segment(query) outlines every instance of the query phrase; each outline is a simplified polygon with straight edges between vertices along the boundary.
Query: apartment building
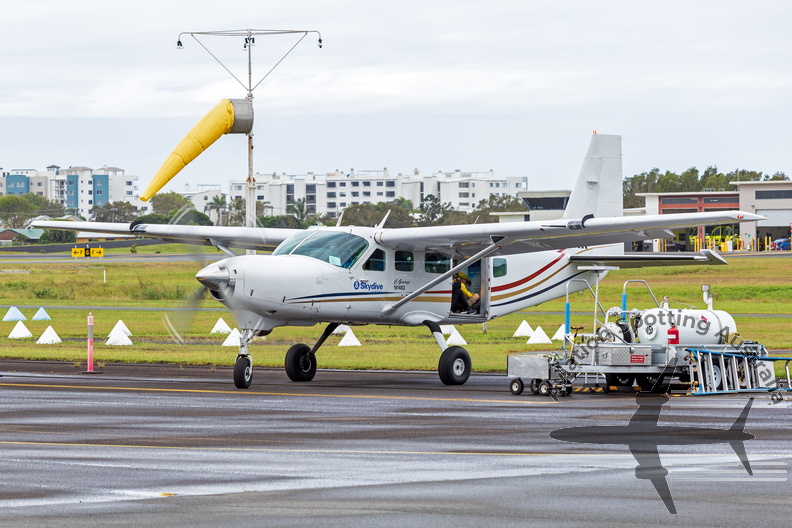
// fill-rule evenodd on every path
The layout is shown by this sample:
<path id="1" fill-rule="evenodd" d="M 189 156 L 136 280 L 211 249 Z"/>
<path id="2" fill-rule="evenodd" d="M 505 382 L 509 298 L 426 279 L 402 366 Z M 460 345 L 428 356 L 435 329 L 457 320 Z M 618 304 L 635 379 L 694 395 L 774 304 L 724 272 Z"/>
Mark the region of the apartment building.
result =
<path id="1" fill-rule="evenodd" d="M 107 166 L 97 169 L 81 166 L 65 168 L 53 164 L 44 171 L 33 169 L 13 169 L 7 172 L 3 172 L 0 178 L 0 195 L 18 195 L 31 193 L 46 197 L 63 205 L 68 211 L 89 219 L 94 206 L 102 206 L 109 202 L 122 201 L 131 203 L 144 213 L 150 211 L 150 204 L 143 202 L 139 199 L 138 176 L 128 176 L 123 169 Z"/>
<path id="2" fill-rule="evenodd" d="M 502 196 L 516 196 L 527 188 L 527 177 L 496 177 L 493 172 L 467 172 L 459 171 L 424 174 L 417 169 L 409 174 L 392 174 L 387 168 L 380 170 L 334 172 L 318 174 L 311 172 L 303 175 L 271 174 L 256 174 L 256 200 L 264 203 L 268 214 L 275 215 L 287 215 L 289 205 L 304 198 L 308 214 L 326 214 L 336 218 L 346 207 L 364 203 L 391 202 L 400 197 L 410 200 L 416 208 L 427 195 L 434 195 L 443 203 L 450 203 L 453 209 L 470 213 L 481 200 L 493 195 Z M 229 184 L 229 198 L 244 198 L 246 193 L 246 181 L 233 179 Z"/>

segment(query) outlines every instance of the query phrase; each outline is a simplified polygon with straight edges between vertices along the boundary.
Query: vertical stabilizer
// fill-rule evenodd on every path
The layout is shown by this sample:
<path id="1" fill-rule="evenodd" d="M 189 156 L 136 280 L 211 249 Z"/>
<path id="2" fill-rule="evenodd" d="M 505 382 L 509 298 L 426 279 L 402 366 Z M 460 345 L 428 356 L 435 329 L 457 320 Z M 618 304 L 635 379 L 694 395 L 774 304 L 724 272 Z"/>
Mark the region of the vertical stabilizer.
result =
<path id="1" fill-rule="evenodd" d="M 580 219 L 588 215 L 596 217 L 610 217 L 623 215 L 622 182 L 622 166 L 621 135 L 607 135 L 593 133 L 590 144 L 579 175 L 571 194 L 564 215 L 564 219 Z"/>

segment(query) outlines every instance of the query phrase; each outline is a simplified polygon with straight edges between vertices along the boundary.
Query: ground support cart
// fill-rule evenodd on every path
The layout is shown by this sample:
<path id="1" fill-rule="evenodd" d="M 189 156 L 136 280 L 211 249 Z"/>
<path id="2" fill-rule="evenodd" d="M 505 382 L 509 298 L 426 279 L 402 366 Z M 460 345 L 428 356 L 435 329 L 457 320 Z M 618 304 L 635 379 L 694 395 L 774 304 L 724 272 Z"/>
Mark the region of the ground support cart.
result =
<path id="1" fill-rule="evenodd" d="M 639 386 L 643 391 L 650 391 L 667 365 L 672 367 L 671 378 L 682 384 L 688 394 L 699 395 L 720 393 L 789 391 L 791 386 L 789 364 L 792 359 L 770 357 L 761 344 L 744 342 L 737 346 L 727 345 L 708 345 L 704 347 L 693 347 L 686 345 L 647 345 L 592 341 L 574 344 L 571 350 L 554 353 L 511 354 L 507 359 L 507 374 L 511 378 L 510 387 L 511 393 L 519 396 L 527 385 L 534 394 L 567 396 L 572 392 L 572 385 L 577 377 L 604 374 L 606 387 L 611 388 Z M 775 378 L 774 361 L 784 361 L 786 369 L 786 388 Z"/>

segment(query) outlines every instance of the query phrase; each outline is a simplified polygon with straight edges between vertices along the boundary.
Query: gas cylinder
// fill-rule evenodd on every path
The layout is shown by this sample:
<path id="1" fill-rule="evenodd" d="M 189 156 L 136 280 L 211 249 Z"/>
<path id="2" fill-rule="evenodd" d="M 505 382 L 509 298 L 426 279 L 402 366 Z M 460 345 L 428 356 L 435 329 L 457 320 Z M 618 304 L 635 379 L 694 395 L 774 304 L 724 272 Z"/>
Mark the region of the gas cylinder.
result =
<path id="1" fill-rule="evenodd" d="M 721 310 L 651 308 L 642 312 L 636 320 L 636 331 L 639 342 L 661 344 L 666 341 L 670 343 L 669 330 L 675 327 L 678 333 L 678 344 L 689 345 L 722 344 L 728 341 L 729 335 L 737 332 L 736 323 L 730 314 Z"/>

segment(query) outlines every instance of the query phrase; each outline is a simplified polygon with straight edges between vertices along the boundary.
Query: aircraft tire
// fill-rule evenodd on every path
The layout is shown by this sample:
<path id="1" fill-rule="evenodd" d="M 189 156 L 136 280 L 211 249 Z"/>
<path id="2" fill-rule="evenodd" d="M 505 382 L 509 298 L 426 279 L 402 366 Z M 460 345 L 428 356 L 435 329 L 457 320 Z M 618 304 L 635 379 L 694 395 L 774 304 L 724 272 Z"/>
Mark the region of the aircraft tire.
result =
<path id="1" fill-rule="evenodd" d="M 521 395 L 524 389 L 524 384 L 521 379 L 517 378 L 512 381 L 510 385 L 510 392 L 514 395 Z"/>
<path id="2" fill-rule="evenodd" d="M 305 382 L 310 381 L 314 378 L 317 367 L 316 359 L 314 354 L 309 354 L 310 350 L 309 346 L 305 344 L 296 344 L 289 348 L 286 354 L 284 363 L 286 372 L 291 381 L 298 382 Z"/>
<path id="3" fill-rule="evenodd" d="M 441 355 L 438 365 L 438 373 L 441 380 L 445 385 L 462 385 L 467 381 L 470 375 L 472 366 L 471 360 L 467 351 L 463 348 L 459 346 L 452 346 L 445 349 Z"/>
<path id="4" fill-rule="evenodd" d="M 252 362 L 248 356 L 238 355 L 235 364 L 233 377 L 236 388 L 241 389 L 246 389 L 250 387 L 252 379 Z"/>

